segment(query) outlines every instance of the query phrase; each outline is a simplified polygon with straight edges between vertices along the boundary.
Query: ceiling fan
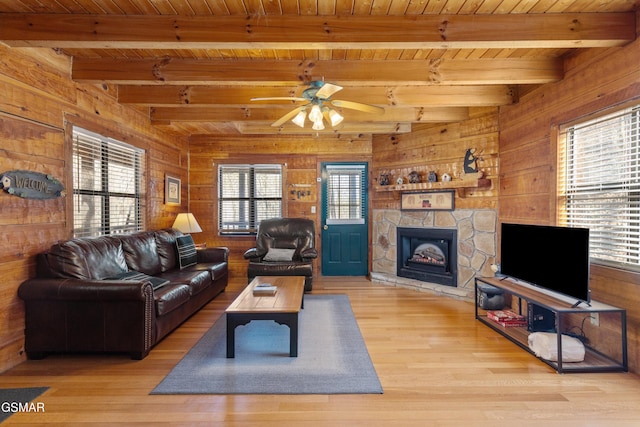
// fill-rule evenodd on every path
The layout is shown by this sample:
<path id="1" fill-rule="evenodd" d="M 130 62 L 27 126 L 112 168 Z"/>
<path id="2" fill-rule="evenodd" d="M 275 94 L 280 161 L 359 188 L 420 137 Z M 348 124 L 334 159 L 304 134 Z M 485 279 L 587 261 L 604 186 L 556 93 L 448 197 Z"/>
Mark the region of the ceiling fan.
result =
<path id="1" fill-rule="evenodd" d="M 343 89 L 343 87 L 322 81 L 311 81 L 308 88 L 304 90 L 301 97 L 273 97 L 251 98 L 251 101 L 271 101 L 276 100 L 285 101 L 306 102 L 304 105 L 297 107 L 274 122 L 271 126 L 278 127 L 290 119 L 296 125 L 303 127 L 307 116 L 313 124 L 312 130 L 323 130 L 325 127 L 323 122 L 325 119 L 334 127 L 341 123 L 344 117 L 334 109 L 324 104 L 329 104 L 333 106 L 361 111 L 371 113 L 383 114 L 384 108 L 372 105 L 351 101 L 331 99 L 332 95 Z"/>

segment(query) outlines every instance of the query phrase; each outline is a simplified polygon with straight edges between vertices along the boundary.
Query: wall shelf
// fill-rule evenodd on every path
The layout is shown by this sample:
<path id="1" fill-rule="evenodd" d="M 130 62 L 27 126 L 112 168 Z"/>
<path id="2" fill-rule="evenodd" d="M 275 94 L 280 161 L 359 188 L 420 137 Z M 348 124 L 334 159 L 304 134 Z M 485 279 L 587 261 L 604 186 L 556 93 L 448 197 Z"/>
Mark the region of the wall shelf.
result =
<path id="1" fill-rule="evenodd" d="M 458 197 L 462 198 L 466 197 L 466 190 L 471 189 L 490 188 L 492 183 L 491 179 L 485 178 L 482 172 L 467 174 L 461 179 L 457 179 L 447 182 L 437 181 L 439 182 L 426 182 L 411 184 L 411 183 L 382 186 L 377 184 L 373 189 L 378 192 L 393 192 L 398 191 L 402 192 L 406 191 L 435 190 L 451 189 L 456 190 Z"/>

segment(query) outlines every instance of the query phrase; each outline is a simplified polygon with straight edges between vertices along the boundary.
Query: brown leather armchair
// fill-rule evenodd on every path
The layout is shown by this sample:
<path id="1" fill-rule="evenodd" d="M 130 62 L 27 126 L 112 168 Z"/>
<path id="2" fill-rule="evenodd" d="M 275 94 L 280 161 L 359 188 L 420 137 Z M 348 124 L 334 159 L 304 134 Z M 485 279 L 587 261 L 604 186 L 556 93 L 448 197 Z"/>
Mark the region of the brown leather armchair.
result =
<path id="1" fill-rule="evenodd" d="M 301 218 L 274 218 L 261 221 L 256 238 L 256 246 L 244 252 L 244 258 L 249 260 L 248 271 L 248 280 L 250 281 L 257 276 L 305 276 L 305 291 L 309 292 L 312 288 L 313 262 L 317 257 L 317 251 L 314 246 L 315 242 L 315 226 L 313 220 Z"/>

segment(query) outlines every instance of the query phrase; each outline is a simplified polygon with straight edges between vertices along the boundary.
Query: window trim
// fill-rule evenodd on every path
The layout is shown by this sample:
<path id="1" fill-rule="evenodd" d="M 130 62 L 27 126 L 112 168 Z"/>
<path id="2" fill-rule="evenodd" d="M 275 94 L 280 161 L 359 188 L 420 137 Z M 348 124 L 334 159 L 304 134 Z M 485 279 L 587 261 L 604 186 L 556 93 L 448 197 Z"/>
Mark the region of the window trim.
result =
<path id="1" fill-rule="evenodd" d="M 99 133 L 88 129 L 89 125 L 82 125 L 74 123 L 68 123 L 69 139 L 69 150 L 70 162 L 72 166 L 69 170 L 69 181 L 72 187 L 73 197 L 70 198 L 68 206 L 71 220 L 69 224 L 69 232 L 72 238 L 96 236 L 91 230 L 82 230 L 75 227 L 76 208 L 75 201 L 77 195 L 89 195 L 98 196 L 107 201 L 102 205 L 101 219 L 99 236 L 119 234 L 109 223 L 109 216 L 105 210 L 109 205 L 109 197 L 135 198 L 136 219 L 135 232 L 144 230 L 146 226 L 147 214 L 146 173 L 148 159 L 148 155 L 145 149 L 122 141 L 113 137 L 105 136 L 110 132 Z M 74 156 L 77 135 L 82 134 L 85 138 L 99 140 L 102 145 L 107 144 L 112 146 L 121 147 L 134 153 L 137 158 L 134 166 L 136 175 L 135 188 L 133 193 L 112 192 L 106 191 L 103 186 L 97 190 L 76 189 L 75 176 L 76 168 Z"/>
<path id="2" fill-rule="evenodd" d="M 231 161 L 231 162 L 218 164 L 215 176 L 216 182 L 216 193 L 217 197 L 216 208 L 216 216 L 214 219 L 219 236 L 230 237 L 240 237 L 255 236 L 257 233 L 258 224 L 254 224 L 254 228 L 250 228 L 245 230 L 232 230 L 226 231 L 221 227 L 222 223 L 222 201 L 227 199 L 223 199 L 221 195 L 222 187 L 221 176 L 223 168 L 244 167 L 252 168 L 257 167 L 276 167 L 280 169 L 281 189 L 281 193 L 279 197 L 273 197 L 268 199 L 273 200 L 280 200 L 280 215 L 284 218 L 287 214 L 288 205 L 286 202 L 286 193 L 285 184 L 287 181 L 286 177 L 287 163 L 278 163 Z M 251 196 L 249 199 L 253 199 Z"/>
<path id="3" fill-rule="evenodd" d="M 568 170 L 567 164 L 570 134 L 573 129 L 582 127 L 591 122 L 595 122 L 625 115 L 635 115 L 636 126 L 640 127 L 640 102 L 636 99 L 613 107 L 590 114 L 563 124 L 557 127 L 558 131 L 557 136 L 557 198 L 556 211 L 557 223 L 562 226 L 579 226 L 588 227 L 588 224 L 571 222 L 567 206 L 567 192 Z M 640 272 L 640 261 L 636 264 L 631 262 L 608 260 L 594 257 L 594 251 L 590 249 L 592 266 L 599 266 L 619 269 L 635 273 Z M 640 179 L 637 175 L 633 181 L 632 189 L 628 190 L 631 195 L 640 195 L 638 188 Z M 640 202 L 636 200 L 629 208 L 632 216 L 638 216 L 632 212 L 639 212 Z M 639 146 L 632 146 L 636 153 L 640 153 L 640 129 L 636 129 L 636 136 Z M 640 158 L 634 162 L 635 171 L 640 171 Z M 640 219 L 634 221 L 640 231 Z M 606 187 L 610 191 L 613 187 Z M 635 250 L 635 245 L 630 247 Z"/>

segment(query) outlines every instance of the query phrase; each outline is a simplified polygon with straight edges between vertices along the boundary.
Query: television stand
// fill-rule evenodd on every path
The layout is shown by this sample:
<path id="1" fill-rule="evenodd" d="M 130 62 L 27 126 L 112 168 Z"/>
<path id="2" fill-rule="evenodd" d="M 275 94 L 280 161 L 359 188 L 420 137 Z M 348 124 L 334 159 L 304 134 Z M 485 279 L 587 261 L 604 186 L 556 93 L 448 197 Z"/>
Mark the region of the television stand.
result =
<path id="1" fill-rule="evenodd" d="M 484 277 L 475 279 L 475 318 L 532 354 L 535 353 L 529 348 L 528 337 L 531 332 L 528 326 L 504 327 L 487 317 L 487 311 L 477 305 L 479 293 L 478 284 L 488 284 L 503 291 L 505 299 L 505 309 L 510 309 L 526 317 L 529 307 L 534 305 L 553 313 L 555 317 L 554 331 L 557 335 L 558 361 L 541 360 L 555 369 L 559 373 L 582 372 L 599 372 L 628 371 L 626 328 L 626 310 L 594 301 L 588 306 L 567 302 L 562 296 L 547 292 L 542 292 L 533 287 L 517 283 L 507 278 Z M 585 359 L 581 362 L 562 362 L 562 334 L 581 337 L 585 345 Z"/>

